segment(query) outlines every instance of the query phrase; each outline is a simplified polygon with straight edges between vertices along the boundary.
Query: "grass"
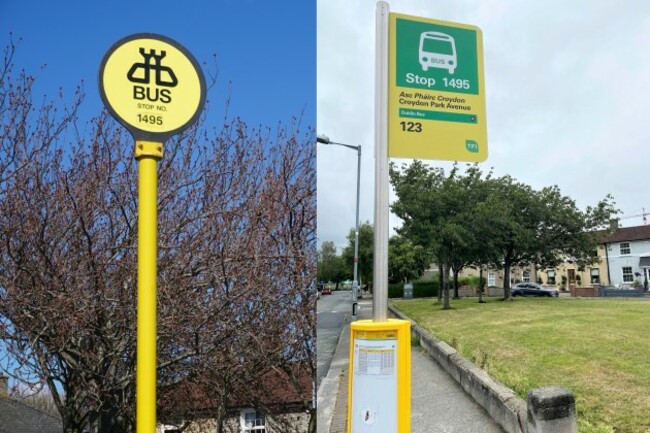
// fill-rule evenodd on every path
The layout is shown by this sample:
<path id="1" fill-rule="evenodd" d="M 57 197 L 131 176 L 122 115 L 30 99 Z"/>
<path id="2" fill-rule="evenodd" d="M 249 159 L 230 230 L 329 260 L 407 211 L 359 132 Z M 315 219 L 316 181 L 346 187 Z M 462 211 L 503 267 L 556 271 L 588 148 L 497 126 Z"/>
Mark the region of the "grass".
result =
<path id="1" fill-rule="evenodd" d="M 475 297 L 452 301 L 452 310 L 444 311 L 440 305 L 430 300 L 392 301 L 393 305 L 426 329 L 447 342 L 525 399 L 528 390 L 549 385 L 560 385 L 572 390 L 576 396 L 580 433 L 633 433 L 650 432 L 650 333 L 650 302 L 636 300 L 523 298 L 508 302 L 491 299 L 485 304 L 479 304 Z"/>

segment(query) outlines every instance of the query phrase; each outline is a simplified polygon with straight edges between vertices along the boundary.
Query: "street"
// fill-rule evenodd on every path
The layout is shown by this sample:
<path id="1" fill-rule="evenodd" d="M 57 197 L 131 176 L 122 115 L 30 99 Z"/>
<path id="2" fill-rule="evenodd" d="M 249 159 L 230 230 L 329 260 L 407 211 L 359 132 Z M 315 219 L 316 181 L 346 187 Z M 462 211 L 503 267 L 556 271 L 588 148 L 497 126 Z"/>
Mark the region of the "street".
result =
<path id="1" fill-rule="evenodd" d="M 317 386 L 319 388 L 322 378 L 326 376 L 330 366 L 331 360 L 337 344 L 343 325 L 348 321 L 351 314 L 352 303 L 350 291 L 335 291 L 330 295 L 322 295 L 317 302 Z"/>

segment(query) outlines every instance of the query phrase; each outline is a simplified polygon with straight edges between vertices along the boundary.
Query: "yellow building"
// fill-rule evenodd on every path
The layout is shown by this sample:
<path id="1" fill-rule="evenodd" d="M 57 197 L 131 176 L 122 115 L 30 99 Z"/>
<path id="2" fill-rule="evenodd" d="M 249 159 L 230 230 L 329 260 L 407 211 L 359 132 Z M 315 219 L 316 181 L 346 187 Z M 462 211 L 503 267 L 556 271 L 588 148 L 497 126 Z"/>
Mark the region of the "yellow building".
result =
<path id="1" fill-rule="evenodd" d="M 587 287 L 610 284 L 607 271 L 607 259 L 604 245 L 599 245 L 597 250 L 598 262 L 582 270 L 578 269 L 577 265 L 568 258 L 556 268 L 541 268 L 533 266 L 515 267 L 511 268 L 510 286 L 520 282 L 534 282 L 564 290 L 569 290 L 576 287 Z M 483 275 L 486 279 L 488 287 L 504 287 L 504 269 L 483 269 Z M 461 272 L 460 277 L 479 276 L 479 268 L 466 268 Z"/>

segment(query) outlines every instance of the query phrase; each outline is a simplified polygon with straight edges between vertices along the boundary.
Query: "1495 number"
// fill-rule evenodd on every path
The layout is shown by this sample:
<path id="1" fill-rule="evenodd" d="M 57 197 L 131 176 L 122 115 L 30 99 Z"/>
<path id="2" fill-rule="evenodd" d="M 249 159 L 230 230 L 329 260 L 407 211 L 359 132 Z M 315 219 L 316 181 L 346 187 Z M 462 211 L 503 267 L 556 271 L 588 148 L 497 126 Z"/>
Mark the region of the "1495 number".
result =
<path id="1" fill-rule="evenodd" d="M 138 120 L 139 122 L 146 123 L 153 125 L 162 125 L 163 121 L 162 116 L 149 115 L 145 114 L 137 114 Z"/>

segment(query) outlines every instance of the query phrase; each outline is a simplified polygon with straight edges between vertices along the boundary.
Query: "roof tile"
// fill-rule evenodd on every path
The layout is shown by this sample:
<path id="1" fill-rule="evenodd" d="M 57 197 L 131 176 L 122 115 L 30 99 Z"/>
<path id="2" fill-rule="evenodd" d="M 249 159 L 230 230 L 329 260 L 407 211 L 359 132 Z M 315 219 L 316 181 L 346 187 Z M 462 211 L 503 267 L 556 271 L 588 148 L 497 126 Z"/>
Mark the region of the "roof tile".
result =
<path id="1" fill-rule="evenodd" d="M 612 234 L 608 236 L 603 239 L 603 243 L 610 243 L 626 241 L 646 240 L 650 240 L 650 225 L 643 225 L 641 226 L 627 227 L 623 228 L 619 228 Z"/>
<path id="2" fill-rule="evenodd" d="M 61 420 L 31 407 L 23 403 L 4 396 L 0 396 L 0 433 L 62 433 L 63 429 Z"/>

